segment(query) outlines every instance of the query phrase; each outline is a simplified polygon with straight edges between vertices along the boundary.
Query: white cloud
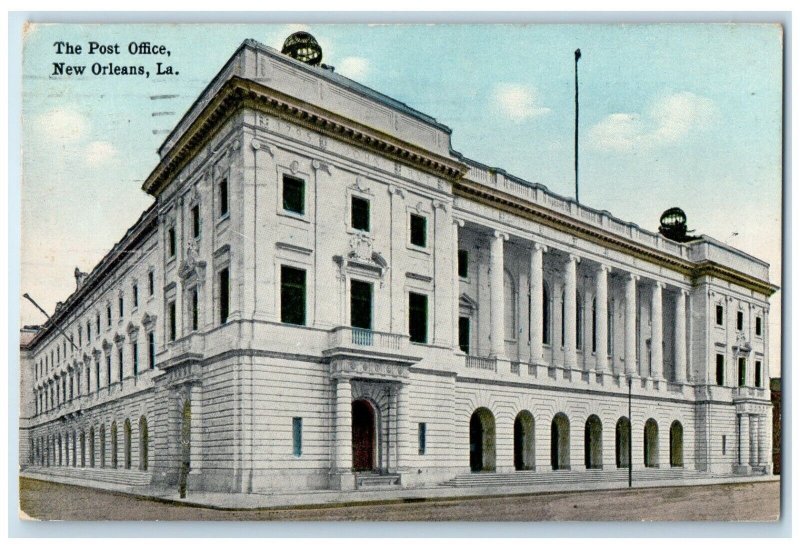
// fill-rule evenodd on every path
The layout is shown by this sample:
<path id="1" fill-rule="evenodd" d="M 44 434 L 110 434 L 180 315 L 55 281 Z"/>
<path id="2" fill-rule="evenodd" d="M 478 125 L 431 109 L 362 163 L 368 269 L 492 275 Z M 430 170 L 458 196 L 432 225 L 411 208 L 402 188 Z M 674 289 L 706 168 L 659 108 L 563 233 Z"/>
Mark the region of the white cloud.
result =
<path id="1" fill-rule="evenodd" d="M 499 83 L 492 89 L 491 102 L 493 110 L 519 123 L 527 119 L 543 115 L 549 113 L 550 109 L 539 105 L 538 91 L 533 87 L 510 83 Z"/>
<path id="2" fill-rule="evenodd" d="M 623 152 L 673 144 L 679 141 L 694 131 L 706 128 L 716 115 L 716 107 L 710 99 L 685 91 L 663 96 L 655 100 L 643 115 L 636 113 L 615 113 L 608 116 L 589 130 L 589 141 L 597 149 Z"/>
<path id="3" fill-rule="evenodd" d="M 359 80 L 365 77 L 369 69 L 369 63 L 367 59 L 360 57 L 346 57 L 336 64 L 336 70 L 343 75 L 354 80 Z"/>
<path id="4" fill-rule="evenodd" d="M 89 125 L 87 120 L 84 116 L 73 109 L 68 107 L 52 109 L 40 115 L 37 120 L 37 129 L 40 135 L 51 140 L 63 142 L 72 142 L 80 140 L 84 135 L 87 130 Z"/>
<path id="5" fill-rule="evenodd" d="M 87 145 L 84 151 L 84 156 L 85 162 L 91 166 L 98 166 L 109 162 L 115 158 L 117 153 L 117 149 L 111 143 L 103 141 L 93 141 Z"/>

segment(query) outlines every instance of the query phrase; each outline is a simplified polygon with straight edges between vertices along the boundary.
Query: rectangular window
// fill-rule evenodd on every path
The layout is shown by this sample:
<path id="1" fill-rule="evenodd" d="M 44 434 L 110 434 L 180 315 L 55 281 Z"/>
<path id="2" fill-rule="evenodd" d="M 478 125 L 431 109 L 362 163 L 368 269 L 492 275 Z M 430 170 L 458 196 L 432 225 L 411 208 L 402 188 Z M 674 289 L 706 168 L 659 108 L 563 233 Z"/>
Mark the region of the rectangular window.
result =
<path id="1" fill-rule="evenodd" d="M 100 363 L 98 360 L 95 364 L 95 380 L 96 390 L 98 390 L 99 392 L 100 386 Z"/>
<path id="2" fill-rule="evenodd" d="M 97 334 L 99 334 L 101 330 L 101 325 L 100 316 L 99 312 L 96 316 L 96 330 Z"/>
<path id="3" fill-rule="evenodd" d="M 221 324 L 227 323 L 229 312 L 230 299 L 229 292 L 229 272 L 228 268 L 224 268 L 219 273 L 219 319 Z"/>
<path id="4" fill-rule="evenodd" d="M 742 311 L 737 311 L 736 329 L 739 331 L 743 330 L 743 320 L 744 316 Z"/>
<path id="5" fill-rule="evenodd" d="M 301 215 L 305 215 L 305 182 L 301 179 L 285 175 L 283 177 L 283 210 Z"/>
<path id="6" fill-rule="evenodd" d="M 138 343 L 135 339 L 131 344 L 132 356 L 133 369 L 133 373 L 134 377 L 138 376 L 139 371 L 138 364 Z"/>
<path id="7" fill-rule="evenodd" d="M 151 296 L 155 295 L 154 294 L 154 272 L 149 270 L 148 275 L 148 294 Z"/>
<path id="8" fill-rule="evenodd" d="M 227 179 L 224 179 L 219 182 L 218 186 L 219 192 L 219 217 L 223 217 L 227 215 L 229 210 L 228 197 L 228 184 Z"/>
<path id="9" fill-rule="evenodd" d="M 372 330 L 372 284 L 357 280 L 351 280 L 351 311 L 350 318 L 352 327 Z"/>
<path id="10" fill-rule="evenodd" d="M 738 387 L 742 387 L 746 385 L 746 360 L 743 356 L 738 359 Z"/>
<path id="11" fill-rule="evenodd" d="M 167 232 L 167 241 L 168 257 L 171 258 L 175 257 L 177 244 L 176 243 L 176 233 L 174 227 L 170 227 Z"/>
<path id="12" fill-rule="evenodd" d="M 118 300 L 118 304 L 119 314 L 120 320 L 124 315 L 124 296 L 120 295 Z"/>
<path id="13" fill-rule="evenodd" d="M 755 361 L 754 371 L 755 379 L 755 387 L 760 388 L 762 387 L 762 361 Z"/>
<path id="14" fill-rule="evenodd" d="M 110 327 L 112 322 L 112 309 L 110 305 L 108 305 L 107 308 L 107 326 Z"/>
<path id="15" fill-rule="evenodd" d="M 756 317 L 755 322 L 755 332 L 756 336 L 762 336 L 762 318 L 760 317 Z"/>
<path id="16" fill-rule="evenodd" d="M 727 440 L 726 439 L 726 435 L 722 435 L 722 454 L 725 455 L 726 453 L 727 447 L 726 449 L 727 443 L 726 445 Z"/>
<path id="17" fill-rule="evenodd" d="M 351 227 L 354 229 L 369 232 L 370 230 L 370 201 L 361 197 L 351 196 Z"/>
<path id="18" fill-rule="evenodd" d="M 87 342 L 91 344 L 92 336 L 91 323 L 89 320 L 86 325 Z"/>
<path id="19" fill-rule="evenodd" d="M 155 339 L 155 333 L 151 331 L 148 334 L 148 359 L 149 363 L 148 365 L 150 369 L 154 369 L 156 360 L 155 361 L 156 356 Z"/>
<path id="20" fill-rule="evenodd" d="M 418 454 L 423 456 L 426 452 L 426 423 L 418 423 Z"/>
<path id="21" fill-rule="evenodd" d="M 174 301 L 173 301 L 168 304 L 168 327 L 169 341 L 175 341 L 177 335 L 176 316 L 176 305 Z"/>
<path id="22" fill-rule="evenodd" d="M 716 325 L 721 326 L 723 325 L 724 321 L 724 313 L 723 306 L 721 305 L 716 305 Z"/>
<path id="23" fill-rule="evenodd" d="M 466 250 L 458 250 L 458 276 L 461 278 L 468 278 L 469 256 L 469 252 Z"/>
<path id="24" fill-rule="evenodd" d="M 281 322 L 289 324 L 302 325 L 306 325 L 306 271 L 288 266 L 281 266 Z"/>
<path id="25" fill-rule="evenodd" d="M 191 209 L 192 236 L 194 238 L 198 238 L 200 235 L 200 216 L 199 205 L 194 205 Z"/>
<path id="26" fill-rule="evenodd" d="M 196 287 L 190 291 L 190 305 L 191 327 L 191 331 L 197 331 L 199 323 L 198 298 L 198 291 Z"/>
<path id="27" fill-rule="evenodd" d="M 106 354 L 106 363 L 107 385 L 108 385 L 112 384 L 111 383 L 112 359 L 110 354 Z"/>
<path id="28" fill-rule="evenodd" d="M 410 241 L 413 246 L 426 247 L 427 238 L 427 219 L 421 215 L 411 214 L 410 217 Z"/>
<path id="29" fill-rule="evenodd" d="M 119 381 L 121 382 L 124 376 L 124 363 L 123 348 L 119 346 L 118 351 L 118 367 Z"/>
<path id="30" fill-rule="evenodd" d="M 91 366 L 87 363 L 86 370 L 86 392 L 87 394 L 91 392 Z"/>
<path id="31" fill-rule="evenodd" d="M 720 354 L 716 354 L 716 384 L 720 386 L 724 385 L 724 355 Z"/>
<path id="32" fill-rule="evenodd" d="M 294 417 L 292 421 L 293 445 L 293 455 L 297 457 L 302 455 L 302 417 Z"/>
<path id="33" fill-rule="evenodd" d="M 428 296 L 423 294 L 419 294 L 411 292 L 409 295 L 409 329 L 410 341 L 418 343 L 427 343 L 427 334 L 428 328 L 427 324 L 428 310 Z"/>
<path id="34" fill-rule="evenodd" d="M 470 319 L 467 317 L 459 317 L 459 326 L 458 324 L 459 332 L 459 347 L 461 351 L 468 355 L 470 352 Z"/>
<path id="35" fill-rule="evenodd" d="M 134 309 L 138 307 L 138 285 L 134 284 L 132 287 L 133 303 L 133 307 Z"/>
<path id="36" fill-rule="evenodd" d="M 79 326 L 77 331 L 78 337 L 78 346 L 81 347 L 82 345 L 82 327 Z"/>

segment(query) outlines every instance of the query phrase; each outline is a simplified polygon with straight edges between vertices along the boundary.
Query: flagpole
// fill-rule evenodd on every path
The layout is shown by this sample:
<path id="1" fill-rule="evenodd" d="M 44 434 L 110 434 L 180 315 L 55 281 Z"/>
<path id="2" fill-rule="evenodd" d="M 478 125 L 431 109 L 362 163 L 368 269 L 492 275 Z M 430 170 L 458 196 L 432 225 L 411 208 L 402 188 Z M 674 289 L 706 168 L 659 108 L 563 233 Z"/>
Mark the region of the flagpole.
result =
<path id="1" fill-rule="evenodd" d="M 578 76 L 578 62 L 581 56 L 581 52 L 580 49 L 576 49 L 574 53 L 575 63 L 575 123 L 574 146 L 574 157 L 575 179 L 575 198 L 577 203 L 579 203 L 579 179 L 578 175 L 579 165 L 579 150 L 578 133 L 579 111 L 579 99 Z"/>

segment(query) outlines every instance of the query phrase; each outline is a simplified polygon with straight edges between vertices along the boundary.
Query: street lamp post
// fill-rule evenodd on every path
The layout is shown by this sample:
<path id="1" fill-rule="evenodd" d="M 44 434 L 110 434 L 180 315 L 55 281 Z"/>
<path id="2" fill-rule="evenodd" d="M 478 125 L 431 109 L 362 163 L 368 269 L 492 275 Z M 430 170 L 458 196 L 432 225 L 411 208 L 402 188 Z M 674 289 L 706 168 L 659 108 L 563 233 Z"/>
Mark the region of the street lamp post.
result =
<path id="1" fill-rule="evenodd" d="M 630 489 L 632 486 L 632 469 L 633 465 L 632 461 L 632 444 L 633 440 L 632 433 L 633 429 L 632 412 L 632 380 L 633 376 L 629 374 L 627 377 L 628 385 L 628 416 L 629 424 L 628 457 L 628 485 Z"/>

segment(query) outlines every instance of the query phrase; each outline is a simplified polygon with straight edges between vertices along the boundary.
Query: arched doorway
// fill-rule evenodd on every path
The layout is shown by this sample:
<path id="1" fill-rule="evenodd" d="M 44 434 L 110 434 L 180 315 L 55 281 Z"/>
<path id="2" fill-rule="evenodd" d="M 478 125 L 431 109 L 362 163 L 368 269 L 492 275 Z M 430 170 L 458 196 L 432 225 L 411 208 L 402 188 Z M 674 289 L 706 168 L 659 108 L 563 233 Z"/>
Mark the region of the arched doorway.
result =
<path id="1" fill-rule="evenodd" d="M 570 461 L 569 432 L 570 428 L 569 421 L 566 415 L 562 413 L 558 413 L 553 419 L 551 425 L 551 465 L 553 470 L 566 470 L 570 469 Z"/>
<path id="2" fill-rule="evenodd" d="M 491 411 L 486 408 L 479 408 L 472 415 L 470 421 L 470 467 L 472 472 L 490 471 L 494 471 L 496 466 L 496 454 L 495 439 L 496 435 L 495 420 Z"/>
<path id="3" fill-rule="evenodd" d="M 620 417 L 616 425 L 615 441 L 616 451 L 616 464 L 617 468 L 628 468 L 630 465 L 630 460 L 631 428 L 629 419 L 626 417 Z"/>
<path id="4" fill-rule="evenodd" d="M 673 467 L 683 467 L 683 431 L 682 424 L 677 420 L 672 423 L 670 430 L 670 465 Z"/>
<path id="5" fill-rule="evenodd" d="M 532 415 L 528 410 L 523 410 L 516 416 L 514 424 L 514 464 L 516 470 L 534 470 L 534 420 Z"/>
<path id="6" fill-rule="evenodd" d="M 644 434 L 644 461 L 645 467 L 658 467 L 658 429 L 657 422 L 651 418 L 645 423 Z"/>
<path id="7" fill-rule="evenodd" d="M 375 449 L 376 417 L 375 408 L 371 402 L 365 399 L 359 399 L 352 402 L 352 439 L 353 469 L 356 471 L 371 471 L 375 469 Z"/>
<path id="8" fill-rule="evenodd" d="M 585 426 L 584 448 L 585 450 L 585 467 L 588 469 L 602 469 L 602 423 L 598 416 L 592 414 L 587 420 Z"/>

